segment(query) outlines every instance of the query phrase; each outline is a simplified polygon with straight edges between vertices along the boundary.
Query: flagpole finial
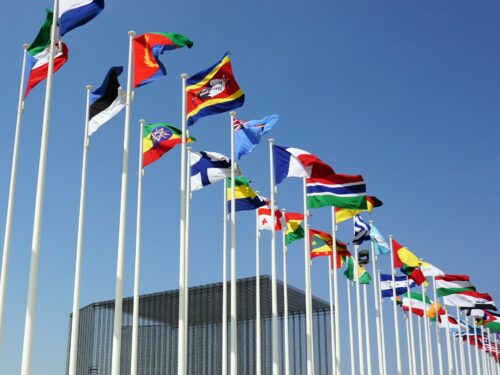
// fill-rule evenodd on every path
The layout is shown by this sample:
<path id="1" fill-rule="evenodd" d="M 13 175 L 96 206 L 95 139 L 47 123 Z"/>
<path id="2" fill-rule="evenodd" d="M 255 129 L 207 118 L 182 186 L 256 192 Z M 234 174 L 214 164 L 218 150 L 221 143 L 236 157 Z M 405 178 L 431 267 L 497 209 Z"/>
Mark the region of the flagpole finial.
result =
<path id="1" fill-rule="evenodd" d="M 231 111 L 230 113 L 229 111 L 230 116 L 236 116 L 236 112 L 235 111 Z"/>
<path id="2" fill-rule="evenodd" d="M 274 139 L 273 138 L 269 138 L 268 141 L 270 144 L 274 144 Z"/>
<path id="3" fill-rule="evenodd" d="M 394 235 L 390 234 L 387 236 L 391 239 L 394 237 L 392 236 Z"/>
<path id="4" fill-rule="evenodd" d="M 86 85 L 86 89 L 87 91 L 91 91 L 92 89 L 92 85 Z"/>
<path id="5" fill-rule="evenodd" d="M 145 122 L 145 120 L 143 119 L 141 119 L 139 120 L 140 126 L 144 126 Z"/>
<path id="6" fill-rule="evenodd" d="M 136 35 L 135 31 L 132 30 L 128 32 L 128 35 L 131 36 L 135 36 Z"/>
<path id="7" fill-rule="evenodd" d="M 29 48 L 30 44 L 23 44 L 23 49 L 27 50 Z"/>
<path id="8" fill-rule="evenodd" d="M 369 222 L 370 225 L 372 226 L 374 222 L 374 221 L 370 219 Z"/>
<path id="9" fill-rule="evenodd" d="M 183 79 L 187 79 L 188 78 L 188 74 L 184 73 L 183 73 L 179 76 Z"/>
<path id="10" fill-rule="evenodd" d="M 191 147 L 187 147 L 186 149 L 188 152 L 192 151 L 192 148 Z"/>

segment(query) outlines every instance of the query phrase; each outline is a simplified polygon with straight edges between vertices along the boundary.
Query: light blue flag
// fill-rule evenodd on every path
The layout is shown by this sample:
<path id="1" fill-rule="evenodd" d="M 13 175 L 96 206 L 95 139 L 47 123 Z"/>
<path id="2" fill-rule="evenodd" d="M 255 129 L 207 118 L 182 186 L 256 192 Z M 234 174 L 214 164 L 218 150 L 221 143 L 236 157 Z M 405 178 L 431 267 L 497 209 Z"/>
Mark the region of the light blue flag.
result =
<path id="1" fill-rule="evenodd" d="M 249 153 L 260 143 L 262 136 L 269 132 L 278 121 L 279 115 L 269 115 L 262 119 L 258 120 L 244 121 L 236 119 L 233 125 L 235 133 L 235 148 L 236 158 L 239 159 L 244 155 Z"/>
<path id="2" fill-rule="evenodd" d="M 372 242 L 373 242 L 376 255 L 384 255 L 390 253 L 390 249 L 389 246 L 381 234 L 378 230 L 373 224 L 371 227 L 370 235 Z"/>

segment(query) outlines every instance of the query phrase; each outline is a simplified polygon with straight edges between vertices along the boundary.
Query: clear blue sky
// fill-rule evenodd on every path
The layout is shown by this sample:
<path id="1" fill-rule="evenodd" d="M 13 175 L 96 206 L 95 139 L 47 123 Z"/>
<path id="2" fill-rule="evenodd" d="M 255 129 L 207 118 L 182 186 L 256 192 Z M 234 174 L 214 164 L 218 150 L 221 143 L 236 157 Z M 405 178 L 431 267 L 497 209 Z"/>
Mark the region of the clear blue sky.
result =
<path id="1" fill-rule="evenodd" d="M 271 113 L 280 113 L 280 121 L 271 134 L 276 143 L 306 149 L 332 165 L 337 172 L 364 175 L 369 191 L 385 203 L 372 217 L 384 235 L 391 233 L 419 256 L 450 273 L 468 273 L 479 290 L 500 298 L 497 276 L 498 255 L 496 234 L 500 225 L 498 192 L 500 155 L 498 151 L 500 79 L 499 4 L 495 1 L 435 1 L 431 2 L 357 1 L 192 1 L 108 1 L 104 12 L 91 23 L 65 36 L 71 54 L 68 62 L 55 76 L 50 131 L 33 368 L 33 375 L 62 374 L 65 366 L 72 293 L 80 179 L 86 84 L 99 85 L 110 65 L 127 64 L 127 30 L 176 32 L 190 36 L 195 47 L 169 52 L 162 57 L 169 76 L 137 90 L 132 115 L 125 286 L 125 295 L 132 295 L 137 159 L 139 133 L 137 120 L 166 121 L 180 126 L 180 73 L 192 74 L 213 64 L 226 51 L 231 50 L 234 71 L 247 100 L 238 113 L 242 119 L 259 118 Z M 114 297 L 123 122 L 122 113 L 92 136 L 89 158 L 87 207 L 81 305 Z M 20 367 L 43 105 L 44 85 L 38 86 L 29 96 L 23 121 L 3 346 L 0 355 L 0 374 L 18 374 Z M 178 286 L 179 152 L 178 148 L 145 170 L 141 293 L 174 289 Z M 4 19 L 0 26 L 4 42 L 0 74 L 3 95 L 0 124 L 0 233 L 3 238 L 23 43 L 31 42 L 44 18 L 43 8 L 52 6 L 51 0 L 3 2 Z M 218 184 L 193 194 L 189 285 L 221 281 L 222 186 Z M 220 115 L 200 120 L 190 131 L 199 140 L 192 148 L 229 154 L 228 115 Z M 238 277 L 254 276 L 254 213 L 238 214 Z M 257 190 L 269 195 L 267 142 L 241 160 L 241 168 Z M 279 187 L 278 205 L 294 212 L 302 208 L 300 179 L 287 180 Z M 289 278 L 292 285 L 303 288 L 303 245 L 294 244 L 289 251 Z M 325 258 L 313 263 L 313 293 L 327 300 L 328 290 Z M 329 209 L 314 210 L 310 225 L 323 231 L 330 228 Z M 263 271 L 270 273 L 269 233 L 263 234 Z M 341 323 L 346 326 L 344 281 L 341 277 Z M 339 238 L 351 241 L 351 224 L 341 224 Z M 381 260 L 381 269 L 388 272 L 388 259 Z M 386 327 L 390 327 L 389 313 L 386 309 Z"/>

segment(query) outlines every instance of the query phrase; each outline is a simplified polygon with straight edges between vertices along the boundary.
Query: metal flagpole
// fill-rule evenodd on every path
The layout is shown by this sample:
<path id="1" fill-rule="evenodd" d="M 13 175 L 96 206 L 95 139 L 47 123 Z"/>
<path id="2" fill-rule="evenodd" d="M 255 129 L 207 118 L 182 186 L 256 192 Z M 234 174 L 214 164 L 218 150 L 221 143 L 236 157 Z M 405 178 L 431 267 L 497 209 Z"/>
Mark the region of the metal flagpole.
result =
<path id="1" fill-rule="evenodd" d="M 355 258 L 354 261 L 354 279 L 356 283 L 356 295 L 357 327 L 358 339 L 359 371 L 360 375 L 364 375 L 365 371 L 364 370 L 364 355 L 363 351 L 362 328 L 361 306 L 360 297 L 359 272 L 358 254 L 359 250 L 359 245 L 354 245 Z"/>
<path id="2" fill-rule="evenodd" d="M 414 340 L 413 319 L 413 306 L 412 301 L 411 292 L 409 288 L 409 280 L 407 276 L 407 288 L 409 299 L 410 304 L 409 317 L 410 339 L 411 359 L 411 363 L 413 374 L 417 375 L 416 366 L 416 357 Z"/>
<path id="3" fill-rule="evenodd" d="M 71 324 L 71 331 L 69 365 L 69 375 L 76 375 L 77 354 L 79 322 L 79 304 L 81 272 L 81 263 L 83 247 L 83 239 L 84 221 L 87 165 L 87 154 L 89 143 L 88 129 L 89 121 L 90 95 L 93 86 L 87 85 L 86 88 L 86 107 L 84 132 L 83 149 L 80 196 L 76 253 L 75 265 L 74 286 L 73 303 Z"/>
<path id="4" fill-rule="evenodd" d="M 460 309 L 457 305 L 456 309 L 457 313 L 458 329 L 459 333 L 458 337 L 460 360 L 461 373 L 465 375 L 465 363 L 462 338 L 461 332 L 460 315 Z"/>
<path id="5" fill-rule="evenodd" d="M 225 183 L 223 185 L 223 231 L 223 284 L 222 286 L 223 290 L 222 323 L 222 375 L 227 375 L 227 325 L 228 327 L 227 320 L 227 224 L 228 220 L 227 207 L 227 187 Z M 260 337 L 260 330 L 257 331 L 258 336 L 256 337 Z M 260 297 L 260 289 L 259 291 L 259 299 Z M 261 317 L 258 315 L 259 319 Z M 259 286 L 259 283 L 256 285 Z M 260 320 L 257 321 L 260 323 Z"/>
<path id="6" fill-rule="evenodd" d="M 399 337 L 399 332 L 398 319 L 396 305 L 395 277 L 394 262 L 394 257 L 392 239 L 393 235 L 389 235 L 390 248 L 391 252 L 391 270 L 392 276 L 393 298 L 393 304 L 394 324 L 396 345 L 396 355 L 397 371 L 398 375 L 402 375 L 401 358 L 400 342 Z"/>
<path id="7" fill-rule="evenodd" d="M 330 333 L 331 345 L 332 367 L 332 374 L 336 375 L 337 371 L 335 352 L 335 332 L 336 330 L 334 320 L 334 316 L 336 312 L 334 309 L 333 295 L 332 274 L 334 271 L 332 264 L 333 259 L 328 259 L 328 271 L 329 293 L 330 315 Z M 336 252 L 334 252 L 334 255 L 331 255 L 336 257 Z M 333 245 L 334 249 L 337 245 Z"/>
<path id="8" fill-rule="evenodd" d="M 433 374 L 434 367 L 433 369 L 432 354 L 430 332 L 427 317 L 427 311 L 425 311 L 424 318 L 424 329 L 425 339 L 426 353 L 427 367 L 427 371 L 429 375 Z M 426 291 L 424 283 L 421 285 L 421 289 L 424 302 L 424 306 L 426 306 Z"/>
<path id="9" fill-rule="evenodd" d="M 135 258 L 134 281 L 133 312 L 132 333 L 131 356 L 131 375 L 137 375 L 137 364 L 138 342 L 139 314 L 139 302 L 140 266 L 141 244 L 142 207 L 142 179 L 144 174 L 143 163 L 143 139 L 142 134 L 145 121 L 141 118 L 140 122 L 139 133 L 139 153 L 138 176 L 136 225 Z"/>
<path id="10" fill-rule="evenodd" d="M 471 349 L 470 340 L 470 334 L 468 318 L 464 311 L 464 318 L 466 323 L 467 335 L 467 353 L 469 372 L 471 374 L 473 374 L 472 365 Z"/>
<path id="11" fill-rule="evenodd" d="M 303 178 L 303 193 L 304 225 L 305 229 L 304 252 L 305 282 L 306 296 L 306 337 L 307 359 L 307 375 L 314 375 L 313 346 L 312 305 L 311 279 L 310 270 L 310 247 L 308 217 L 307 199 L 306 178 Z"/>
<path id="12" fill-rule="evenodd" d="M 376 294 L 378 295 L 379 301 L 380 323 L 381 338 L 382 352 L 383 374 L 387 374 L 386 359 L 385 335 L 384 323 L 383 312 L 383 298 L 381 297 L 380 290 L 380 270 L 377 270 L 377 278 L 378 284 Z"/>
<path id="13" fill-rule="evenodd" d="M 495 351 L 496 355 L 495 366 L 495 371 L 497 374 L 500 370 L 499 365 L 499 354 L 498 341 L 497 334 L 494 334 Z"/>
<path id="14" fill-rule="evenodd" d="M 475 348 L 474 353 L 475 351 L 475 360 L 476 370 L 478 375 L 481 375 L 481 368 L 479 358 L 479 352 L 477 336 L 477 332 L 475 326 L 474 329 L 474 334 Z"/>
<path id="15" fill-rule="evenodd" d="M 421 322 L 422 318 L 418 317 L 417 319 L 418 325 L 418 338 L 420 366 L 420 373 L 423 374 L 425 373 L 424 366 L 424 359 L 422 341 L 422 331 Z"/>
<path id="16" fill-rule="evenodd" d="M 443 363 L 442 354 L 442 348 L 441 337 L 439 329 L 437 322 L 436 322 L 435 326 L 435 330 L 437 339 L 438 359 L 438 361 L 439 375 L 443 375 L 444 371 L 443 367 L 444 367 Z M 438 304 L 437 297 L 437 292 L 436 288 L 435 275 L 432 280 L 433 282 L 433 290 L 434 302 Z M 436 305 L 436 318 L 440 317 L 439 316 L 439 307 L 438 309 Z"/>
<path id="17" fill-rule="evenodd" d="M 371 346 L 369 320 L 368 309 L 367 288 L 366 284 L 363 284 L 364 311 L 365 329 L 365 344 L 367 356 L 367 371 L 368 375 L 371 375 L 372 373 Z"/>
<path id="18" fill-rule="evenodd" d="M 489 375 L 489 369 L 487 365 L 486 356 L 486 352 L 484 336 L 484 329 L 482 325 L 481 328 L 481 339 L 483 343 L 482 358 L 483 366 L 483 370 L 484 374 Z"/>
<path id="19" fill-rule="evenodd" d="M 351 290 L 351 286 L 350 281 L 351 280 L 347 279 L 347 289 L 348 311 L 348 317 L 349 333 L 350 353 L 351 375 L 355 375 L 356 371 L 355 366 L 355 361 L 354 340 L 353 327 L 352 318 L 352 313 Z"/>
<path id="20" fill-rule="evenodd" d="M 280 370 L 279 365 L 280 360 L 279 346 L 278 316 L 277 283 L 276 248 L 276 232 L 275 227 L 276 223 L 275 210 L 275 181 L 274 168 L 273 147 L 274 141 L 272 138 L 268 140 L 269 144 L 270 162 L 270 200 L 272 225 L 271 236 L 271 272 L 272 312 L 272 371 L 273 375 L 278 375 Z"/>
<path id="21" fill-rule="evenodd" d="M 29 274 L 28 295 L 25 322 L 22 359 L 21 370 L 21 375 L 29 375 L 31 371 L 32 352 L 37 291 L 41 233 L 43 213 L 43 207 L 48 141 L 48 137 L 51 103 L 53 74 L 54 70 L 54 60 L 57 22 L 58 18 L 59 0 L 54 0 L 54 10 L 51 31 L 51 40 L 49 50 L 49 59 L 46 88 L 40 152 L 36 194 L 32 240 L 30 269 Z"/>
<path id="22" fill-rule="evenodd" d="M 288 250 L 286 245 L 285 230 L 282 230 L 283 261 L 283 285 L 284 311 L 283 315 L 284 325 L 284 359 L 285 375 L 290 375 L 290 370 L 289 347 L 289 333 L 288 310 L 288 296 L 287 273 L 287 252 Z M 287 211 L 282 210 L 283 217 Z"/>
<path id="23" fill-rule="evenodd" d="M 13 148 L 11 171 L 5 228 L 2 261 L 2 265 L 0 275 L 0 348 L 1 346 L 3 331 L 3 321 L 8 269 L 10 254 L 10 245 L 12 225 L 15 192 L 17 171 L 18 155 L 19 151 L 20 135 L 22 116 L 24 109 L 24 87 L 26 66 L 27 50 L 29 46 L 28 44 L 23 44 L 23 55 L 22 70 L 21 74 L 16 124 Z"/>
<path id="24" fill-rule="evenodd" d="M 451 332 L 450 335 L 453 340 L 453 347 L 454 363 L 454 367 L 456 371 L 457 374 L 460 374 L 461 371 L 460 371 L 458 362 L 459 358 L 459 354 L 457 352 L 457 343 L 456 345 L 457 339 L 456 341 L 455 337 L 451 336 Z"/>
<path id="25" fill-rule="evenodd" d="M 230 217 L 231 225 L 231 255 L 230 253 L 231 261 L 231 319 L 231 360 L 230 375 L 237 375 L 238 370 L 237 355 L 237 305 L 236 253 L 236 233 L 235 182 L 235 143 L 233 126 L 236 113 L 234 111 L 230 112 L 231 152 L 231 213 Z"/>
<path id="26" fill-rule="evenodd" d="M 190 167 L 190 161 L 191 147 L 186 147 L 186 153 L 187 160 L 186 167 L 186 205 L 185 244 L 184 242 L 185 250 L 185 260 L 184 264 L 185 268 L 184 275 L 184 314 L 185 317 L 184 322 L 184 330 L 185 334 L 184 349 L 187 363 L 188 352 L 189 328 L 189 284 L 188 280 L 189 268 L 189 244 L 190 222 L 190 212 L 191 190 Z M 189 130 L 186 130 L 185 136 L 186 138 L 186 143 L 189 136 Z M 186 372 L 188 365 L 186 364 Z"/>
<path id="27" fill-rule="evenodd" d="M 331 310 L 334 315 L 334 328 L 331 334 L 335 333 L 335 340 L 333 341 L 332 354 L 335 349 L 335 359 L 331 361 L 333 361 L 334 374 L 342 375 L 341 345 L 340 344 L 340 318 L 338 306 L 339 306 L 338 285 L 338 275 L 337 270 L 338 264 L 336 242 L 336 233 L 337 229 L 335 211 L 335 207 L 331 206 L 332 224 L 333 250 L 333 280 L 334 310 Z M 330 274 L 330 279 L 332 276 Z"/>
<path id="28" fill-rule="evenodd" d="M 494 367 L 493 356 L 491 352 L 491 343 L 490 339 L 491 339 L 490 329 L 488 328 L 486 329 L 487 333 L 487 341 L 489 346 L 490 362 L 489 360 L 490 370 L 491 368 L 490 373 L 493 375 L 495 371 Z"/>
<path id="29" fill-rule="evenodd" d="M 260 234 L 258 216 L 258 210 L 255 210 L 256 220 L 256 375 L 261 375 L 262 371 L 262 358 L 261 317 L 261 311 L 260 278 Z"/>
<path id="30" fill-rule="evenodd" d="M 455 369 L 453 360 L 451 342 L 449 324 L 448 314 L 448 310 L 446 308 L 445 310 L 446 328 L 445 328 L 447 348 L 447 359 L 448 363 L 449 375 L 451 375 L 455 372 L 454 368 Z M 442 319 L 439 317 L 438 315 L 438 319 Z"/>
<path id="31" fill-rule="evenodd" d="M 411 347 L 410 340 L 411 340 L 409 328 L 409 317 L 408 319 L 409 312 L 405 312 L 404 314 L 405 320 L 407 344 L 408 365 L 409 374 L 412 375 L 418 375 L 413 373 L 413 369 L 411 364 L 412 362 Z"/>

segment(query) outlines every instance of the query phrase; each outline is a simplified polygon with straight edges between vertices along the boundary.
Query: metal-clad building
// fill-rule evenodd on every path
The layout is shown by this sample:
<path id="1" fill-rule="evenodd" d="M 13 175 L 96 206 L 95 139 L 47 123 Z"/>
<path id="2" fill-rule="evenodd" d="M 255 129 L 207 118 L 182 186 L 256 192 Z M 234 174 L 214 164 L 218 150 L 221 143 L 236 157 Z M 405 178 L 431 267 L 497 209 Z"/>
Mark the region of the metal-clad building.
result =
<path id="1" fill-rule="evenodd" d="M 140 298 L 140 311 L 138 355 L 138 375 L 175 375 L 177 368 L 178 290 L 143 295 Z M 188 374 L 193 375 L 215 375 L 221 373 L 222 315 L 222 283 L 218 283 L 189 288 L 189 297 Z M 114 300 L 92 303 L 80 310 L 77 371 L 77 375 L 110 375 L 111 365 L 114 307 Z M 239 279 L 237 284 L 238 310 L 238 375 L 255 375 L 256 278 Z M 288 290 L 289 328 L 289 348 L 291 373 L 297 375 L 306 373 L 305 314 L 305 296 L 303 292 L 289 285 Z M 329 305 L 320 299 L 313 297 L 314 355 L 314 363 L 317 374 L 331 374 Z M 261 276 L 262 355 L 262 374 L 272 374 L 271 321 L 271 277 Z M 121 368 L 120 375 L 130 375 L 130 366 L 133 298 L 126 298 L 123 302 L 123 318 Z M 283 333 L 283 284 L 278 282 L 278 303 L 280 338 L 280 353 L 283 353 L 284 346 Z M 228 284 L 228 346 L 230 335 L 229 309 L 230 299 L 230 288 Z M 283 362 L 279 365 L 284 368 Z"/>

